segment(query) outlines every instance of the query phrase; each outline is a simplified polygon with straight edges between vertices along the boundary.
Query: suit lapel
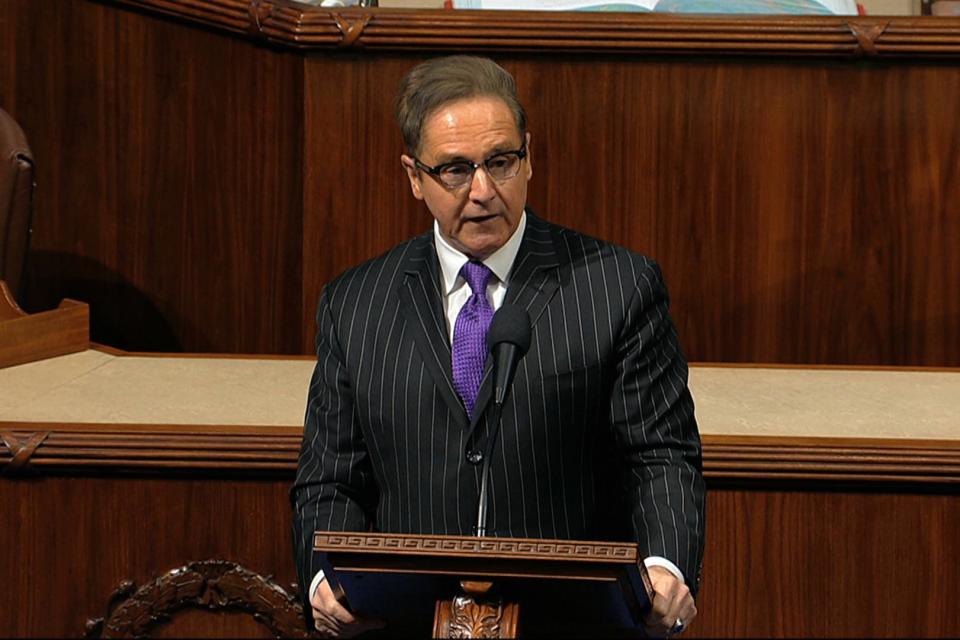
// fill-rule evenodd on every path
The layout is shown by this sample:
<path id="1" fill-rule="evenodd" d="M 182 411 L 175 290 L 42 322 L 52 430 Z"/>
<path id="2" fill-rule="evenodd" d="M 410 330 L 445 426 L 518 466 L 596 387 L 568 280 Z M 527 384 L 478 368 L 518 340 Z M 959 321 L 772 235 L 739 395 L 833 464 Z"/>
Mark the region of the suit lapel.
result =
<path id="1" fill-rule="evenodd" d="M 527 224 L 522 242 L 510 275 L 504 304 L 516 304 L 526 309 L 530 317 L 532 327 L 534 327 L 548 304 L 555 294 L 559 286 L 559 255 L 553 236 L 547 224 L 527 210 Z M 479 419 L 492 397 L 493 390 L 492 359 L 488 357 L 485 364 L 484 374 L 478 394 L 471 431 L 476 428 Z"/>
<path id="2" fill-rule="evenodd" d="M 419 237 L 417 246 L 410 252 L 403 267 L 405 273 L 399 292 L 403 317 L 414 338 L 416 345 L 436 388 L 450 409 L 452 415 L 464 428 L 468 425 L 464 406 L 453 386 L 452 377 L 451 351 L 444 317 L 440 286 L 439 270 L 432 232 Z"/>

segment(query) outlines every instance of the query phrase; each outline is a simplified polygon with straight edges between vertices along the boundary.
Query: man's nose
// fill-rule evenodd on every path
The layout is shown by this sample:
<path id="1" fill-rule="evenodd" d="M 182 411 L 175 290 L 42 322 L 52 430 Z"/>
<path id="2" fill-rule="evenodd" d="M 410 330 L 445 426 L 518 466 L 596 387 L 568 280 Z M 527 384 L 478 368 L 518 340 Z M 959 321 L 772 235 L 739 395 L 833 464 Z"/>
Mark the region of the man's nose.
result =
<path id="1" fill-rule="evenodd" d="M 480 165 L 475 171 L 472 178 L 470 192 L 470 199 L 479 202 L 486 202 L 492 199 L 496 194 L 492 178 L 488 174 L 484 166 Z"/>

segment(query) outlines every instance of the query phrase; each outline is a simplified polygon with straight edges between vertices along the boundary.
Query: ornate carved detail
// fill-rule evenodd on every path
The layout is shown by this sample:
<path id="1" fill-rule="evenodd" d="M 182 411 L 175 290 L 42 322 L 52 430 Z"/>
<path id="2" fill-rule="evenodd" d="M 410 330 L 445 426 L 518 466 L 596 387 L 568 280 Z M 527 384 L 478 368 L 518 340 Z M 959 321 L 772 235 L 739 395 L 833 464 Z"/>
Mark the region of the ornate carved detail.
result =
<path id="1" fill-rule="evenodd" d="M 339 46 L 345 48 L 350 48 L 356 45 L 364 30 L 373 16 L 368 13 L 350 18 L 345 17 L 339 13 L 331 14 L 342 36 Z"/>
<path id="2" fill-rule="evenodd" d="M 450 638 L 500 638 L 500 624 L 503 614 L 503 608 L 500 602 L 490 603 L 480 602 L 469 596 L 458 596 L 451 602 L 451 615 L 448 632 Z"/>
<path id="3" fill-rule="evenodd" d="M 256 36 L 267 38 L 263 28 L 273 15 L 275 4 L 272 2 L 261 0 L 251 0 L 249 7 L 250 25 L 249 23 L 248 32 Z"/>
<path id="4" fill-rule="evenodd" d="M 4 475 L 12 475 L 21 473 L 27 470 L 32 455 L 44 440 L 49 436 L 49 432 L 38 432 L 30 434 L 24 439 L 19 438 L 9 431 L 0 431 L 0 440 L 10 452 L 12 458 L 2 469 Z"/>
<path id="5" fill-rule="evenodd" d="M 848 26 L 857 39 L 857 54 L 864 55 L 873 57 L 878 55 L 876 44 L 877 39 L 881 36 L 888 26 L 889 21 L 881 23 L 849 23 Z"/>
<path id="6" fill-rule="evenodd" d="M 435 608 L 434 638 L 513 638 L 517 637 L 518 604 L 514 602 L 504 603 L 502 598 L 489 595 L 494 583 L 487 581 L 473 581 L 465 580 L 460 583 L 464 593 L 451 600 L 438 601 Z"/>
<path id="7" fill-rule="evenodd" d="M 636 546 L 630 543 L 574 542 L 559 540 L 539 540 L 531 539 L 460 537 L 419 535 L 345 533 L 322 532 L 315 535 L 315 546 L 330 550 L 337 548 L 346 549 L 362 548 L 368 551 L 380 549 L 387 553 L 397 553 L 409 555 L 455 556 L 480 552 L 508 559 L 521 558 L 548 558 L 552 560 L 561 560 L 568 558 L 585 559 L 618 563 L 635 560 L 637 556 Z"/>
<path id="8" fill-rule="evenodd" d="M 106 617 L 87 620 L 85 638 L 146 637 L 153 628 L 168 621 L 180 610 L 191 608 L 240 611 L 248 613 L 278 637 L 308 638 L 302 607 L 296 595 L 291 595 L 271 579 L 250 571 L 235 563 L 218 560 L 208 560 L 193 563 L 177 568 L 139 588 L 130 580 L 123 581 L 109 599 Z"/>

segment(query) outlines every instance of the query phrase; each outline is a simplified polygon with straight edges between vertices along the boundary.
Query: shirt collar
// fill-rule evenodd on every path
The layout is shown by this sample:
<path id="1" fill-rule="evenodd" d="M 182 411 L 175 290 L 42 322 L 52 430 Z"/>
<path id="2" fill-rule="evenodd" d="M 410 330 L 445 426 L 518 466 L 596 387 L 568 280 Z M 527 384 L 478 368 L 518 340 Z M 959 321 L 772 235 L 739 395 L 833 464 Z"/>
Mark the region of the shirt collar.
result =
<path id="1" fill-rule="evenodd" d="M 435 220 L 434 227 L 435 246 L 442 273 L 444 295 L 448 295 L 454 290 L 461 268 L 470 258 L 453 247 L 445 240 L 440 232 L 439 225 Z M 526 214 L 524 210 L 521 215 L 520 221 L 515 231 L 505 244 L 492 254 L 482 261 L 505 286 L 510 272 L 518 253 L 524 233 L 526 224 Z"/>

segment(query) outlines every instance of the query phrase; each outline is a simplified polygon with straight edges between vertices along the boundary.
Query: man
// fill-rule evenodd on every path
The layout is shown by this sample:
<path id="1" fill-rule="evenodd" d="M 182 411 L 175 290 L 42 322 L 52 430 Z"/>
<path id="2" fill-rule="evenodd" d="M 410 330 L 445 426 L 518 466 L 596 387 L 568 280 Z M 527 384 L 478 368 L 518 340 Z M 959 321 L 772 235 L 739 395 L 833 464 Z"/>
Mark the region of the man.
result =
<path id="1" fill-rule="evenodd" d="M 527 185 L 533 174 L 531 136 L 510 75 L 490 60 L 455 55 L 422 63 L 404 78 L 397 101 L 397 116 L 408 152 L 400 157 L 414 196 L 425 203 L 434 218 L 433 230 L 339 276 L 324 289 L 318 308 L 317 364 L 310 386 L 303 446 L 292 496 L 295 509 L 294 533 L 300 582 L 307 591 L 317 629 L 329 636 L 351 636 L 368 626 L 338 605 L 323 575 L 323 558 L 311 552 L 312 534 L 316 529 L 471 535 L 476 511 L 481 469 L 464 458 L 489 434 L 483 417 L 493 386 L 482 337 L 494 310 L 508 302 L 526 308 L 532 323 L 531 348 L 519 365 L 506 404 L 491 473 L 490 529 L 499 536 L 574 539 L 634 539 L 644 554 L 656 594 L 646 628 L 654 636 L 679 632 L 697 615 L 693 599 L 703 550 L 704 498 L 699 439 L 687 384 L 687 370 L 667 309 L 667 294 L 658 267 L 645 257 L 546 222 L 525 209 Z"/>

